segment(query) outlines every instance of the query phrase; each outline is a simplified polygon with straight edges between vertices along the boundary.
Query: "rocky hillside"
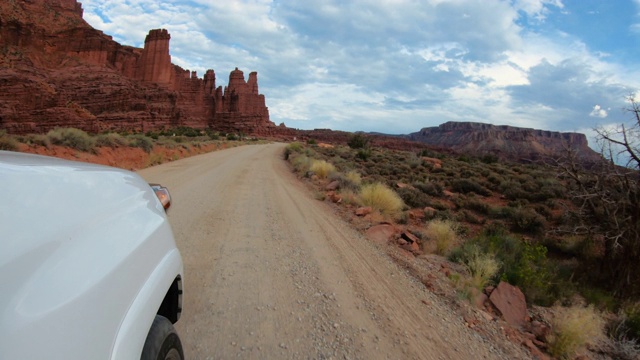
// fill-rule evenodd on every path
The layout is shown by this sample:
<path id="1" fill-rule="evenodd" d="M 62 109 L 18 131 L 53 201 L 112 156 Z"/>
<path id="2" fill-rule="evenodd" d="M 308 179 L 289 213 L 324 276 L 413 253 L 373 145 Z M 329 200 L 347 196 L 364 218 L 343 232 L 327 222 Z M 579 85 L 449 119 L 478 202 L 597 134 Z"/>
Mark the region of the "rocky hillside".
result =
<path id="1" fill-rule="evenodd" d="M 74 127 L 93 132 L 111 129 L 143 131 L 165 127 L 186 126 L 197 128 L 212 128 L 219 131 L 264 135 L 286 133 L 288 129 L 276 126 L 270 121 L 264 95 L 259 94 L 257 73 L 251 72 L 246 82 L 243 72 L 236 68 L 229 76 L 228 87 L 216 86 L 216 76 L 213 70 L 208 70 L 201 79 L 195 73 L 172 64 L 169 51 L 170 35 L 164 28 L 149 31 L 143 49 L 119 44 L 109 36 L 93 28 L 82 19 L 83 11 L 81 4 L 74 0 L 0 1 L 0 128 L 13 133 L 45 132 L 57 126 Z"/>
<path id="2" fill-rule="evenodd" d="M 586 136 L 579 133 L 565 133 L 507 126 L 498 126 L 489 124 L 468 122 L 448 122 L 436 127 L 423 128 L 418 132 L 409 134 L 404 138 L 434 146 L 453 150 L 459 153 L 479 155 L 494 155 L 500 158 L 522 161 L 536 161 L 555 158 L 566 153 L 567 147 L 574 149 L 581 159 L 588 162 L 598 160 L 600 155 L 589 147 Z"/>

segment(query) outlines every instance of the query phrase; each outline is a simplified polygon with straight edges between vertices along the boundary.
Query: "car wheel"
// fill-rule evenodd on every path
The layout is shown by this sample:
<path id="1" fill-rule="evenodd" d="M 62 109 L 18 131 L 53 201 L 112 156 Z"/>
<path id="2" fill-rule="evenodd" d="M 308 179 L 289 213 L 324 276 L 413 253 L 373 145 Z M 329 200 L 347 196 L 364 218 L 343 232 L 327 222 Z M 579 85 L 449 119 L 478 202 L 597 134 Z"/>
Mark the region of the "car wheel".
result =
<path id="1" fill-rule="evenodd" d="M 171 322 L 166 318 L 157 314 L 148 333 L 143 349 L 141 359 L 142 360 L 184 360 L 184 355 L 181 342 Z"/>

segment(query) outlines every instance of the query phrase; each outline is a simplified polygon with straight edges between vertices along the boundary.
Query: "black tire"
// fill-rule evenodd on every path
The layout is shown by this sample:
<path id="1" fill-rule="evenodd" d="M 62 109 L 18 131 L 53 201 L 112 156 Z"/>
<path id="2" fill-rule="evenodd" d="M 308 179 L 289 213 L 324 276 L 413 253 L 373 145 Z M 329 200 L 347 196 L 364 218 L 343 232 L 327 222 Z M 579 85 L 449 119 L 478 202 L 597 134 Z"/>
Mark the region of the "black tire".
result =
<path id="1" fill-rule="evenodd" d="M 184 355 L 182 345 L 177 333 L 172 324 L 168 319 L 160 315 L 156 315 L 148 334 L 142 351 L 141 360 L 184 360 Z"/>

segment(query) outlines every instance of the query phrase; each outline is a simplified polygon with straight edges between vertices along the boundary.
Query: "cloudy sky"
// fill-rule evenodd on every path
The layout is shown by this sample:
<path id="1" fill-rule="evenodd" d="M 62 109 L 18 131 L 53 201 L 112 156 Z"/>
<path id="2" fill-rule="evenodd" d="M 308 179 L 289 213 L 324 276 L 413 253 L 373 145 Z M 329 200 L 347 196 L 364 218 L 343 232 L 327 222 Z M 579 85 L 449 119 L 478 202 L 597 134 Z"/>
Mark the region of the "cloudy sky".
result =
<path id="1" fill-rule="evenodd" d="M 301 129 L 330 128 L 335 130 L 407 133 L 449 121 L 472 121 L 562 131 L 586 132 L 595 126 L 619 123 L 630 118 L 623 111 L 625 97 L 640 88 L 640 0 L 272 0 L 82 0 L 86 20 L 121 43 L 141 47 L 149 29 L 167 28 L 172 36 L 170 45 L 173 62 L 202 76 L 206 69 L 215 69 L 218 85 L 226 85 L 230 71 L 237 67 L 246 73 L 257 70 L 261 94 L 265 94 L 272 121 Z"/>

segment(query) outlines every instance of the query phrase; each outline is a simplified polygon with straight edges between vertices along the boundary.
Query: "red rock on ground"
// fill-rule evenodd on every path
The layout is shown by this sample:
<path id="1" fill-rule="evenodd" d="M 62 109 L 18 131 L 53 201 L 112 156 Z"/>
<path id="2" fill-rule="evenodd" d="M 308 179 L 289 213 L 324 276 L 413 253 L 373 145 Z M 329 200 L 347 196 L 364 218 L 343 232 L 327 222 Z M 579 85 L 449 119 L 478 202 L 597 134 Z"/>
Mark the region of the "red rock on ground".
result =
<path id="1" fill-rule="evenodd" d="M 491 302 L 501 313 L 505 321 L 511 325 L 518 327 L 522 327 L 526 324 L 528 316 L 526 301 L 524 295 L 520 289 L 505 282 L 500 282 L 499 284 L 491 294 L 489 298 Z"/>
<path id="2" fill-rule="evenodd" d="M 373 226 L 366 231 L 365 234 L 368 239 L 376 243 L 384 245 L 388 243 L 396 232 L 396 230 L 394 226 L 390 224 L 381 224 Z"/>
<path id="3" fill-rule="evenodd" d="M 358 216 L 365 216 L 371 213 L 372 212 L 372 208 L 370 207 L 361 207 L 355 210 L 355 214 Z"/>
<path id="4" fill-rule="evenodd" d="M 421 209 L 412 209 L 408 211 L 409 218 L 412 219 L 417 220 L 419 221 L 424 219 L 425 217 L 425 211 Z"/>
<path id="5" fill-rule="evenodd" d="M 325 186 L 325 190 L 329 191 L 333 191 L 337 189 L 338 189 L 339 185 L 339 180 L 338 182 L 337 180 L 330 183 Z"/>

